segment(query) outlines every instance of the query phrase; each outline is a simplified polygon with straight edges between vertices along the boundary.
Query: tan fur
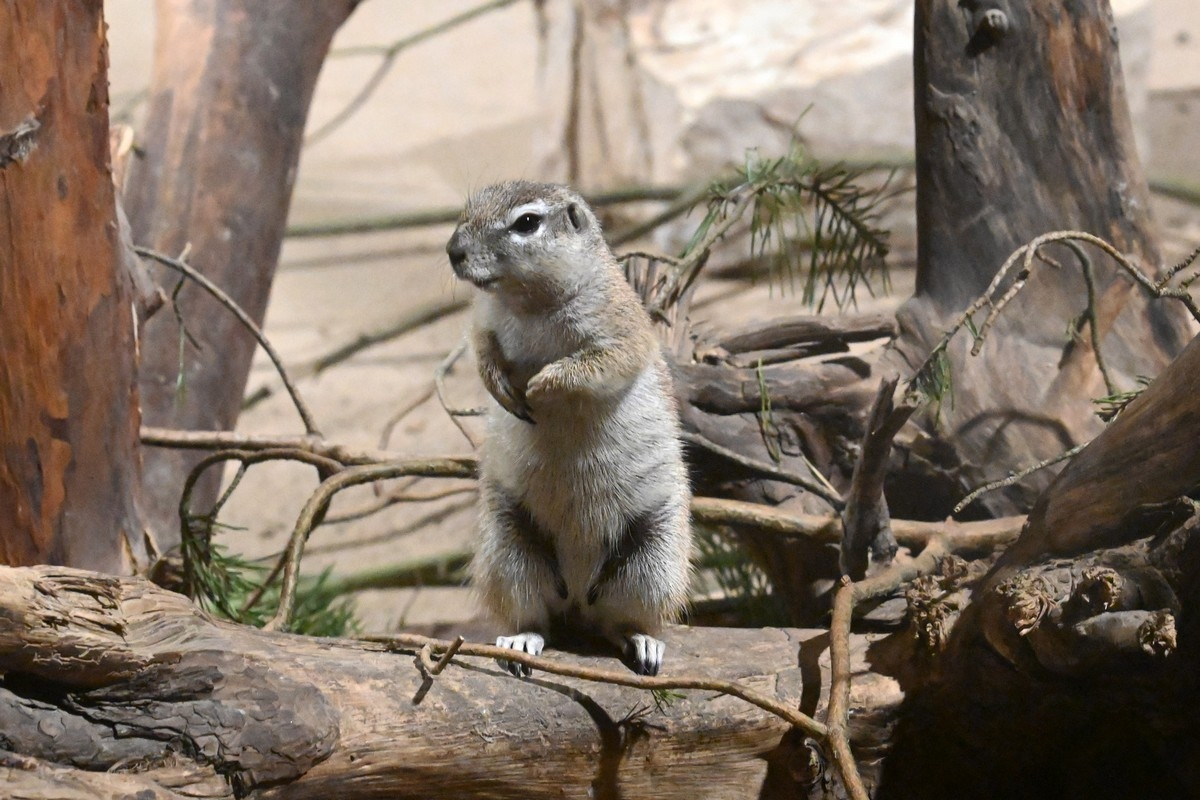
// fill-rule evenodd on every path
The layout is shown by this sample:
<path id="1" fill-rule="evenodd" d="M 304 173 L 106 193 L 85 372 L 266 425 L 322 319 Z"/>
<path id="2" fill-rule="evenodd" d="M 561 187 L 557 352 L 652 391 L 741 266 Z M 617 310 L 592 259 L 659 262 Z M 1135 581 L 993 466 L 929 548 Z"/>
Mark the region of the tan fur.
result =
<path id="1" fill-rule="evenodd" d="M 604 241 L 596 216 L 576 193 L 559 185 L 514 182 L 487 188 L 472 197 L 447 248 L 456 274 L 482 288 L 476 297 L 473 337 L 483 385 L 496 400 L 481 457 L 481 540 L 472 568 L 473 582 L 484 606 L 502 621 L 523 631 L 545 633 L 563 625 L 596 631 L 631 650 L 638 670 L 656 672 L 663 645 L 650 637 L 678 614 L 687 597 L 692 549 L 688 511 L 689 495 L 670 377 L 647 314 Z M 529 648 L 528 640 L 517 637 L 516 647 Z"/>

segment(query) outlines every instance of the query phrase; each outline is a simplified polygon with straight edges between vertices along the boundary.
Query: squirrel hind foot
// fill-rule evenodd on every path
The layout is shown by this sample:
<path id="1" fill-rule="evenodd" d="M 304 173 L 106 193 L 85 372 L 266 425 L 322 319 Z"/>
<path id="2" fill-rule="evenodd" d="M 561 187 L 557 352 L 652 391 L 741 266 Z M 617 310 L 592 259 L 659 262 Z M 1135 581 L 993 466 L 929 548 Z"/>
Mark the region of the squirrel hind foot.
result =
<path id="1" fill-rule="evenodd" d="M 544 647 L 544 640 L 541 635 L 531 632 L 525 632 L 510 636 L 499 636 L 496 640 L 496 646 L 530 654 L 536 656 L 541 654 Z M 529 677 L 532 673 L 532 668 L 519 662 L 502 659 L 497 659 L 498 665 L 516 677 Z"/>
<path id="2" fill-rule="evenodd" d="M 642 633 L 633 633 L 626 638 L 625 654 L 634 672 L 641 675 L 653 676 L 658 674 L 662 666 L 665 652 L 665 644 L 660 640 Z"/>

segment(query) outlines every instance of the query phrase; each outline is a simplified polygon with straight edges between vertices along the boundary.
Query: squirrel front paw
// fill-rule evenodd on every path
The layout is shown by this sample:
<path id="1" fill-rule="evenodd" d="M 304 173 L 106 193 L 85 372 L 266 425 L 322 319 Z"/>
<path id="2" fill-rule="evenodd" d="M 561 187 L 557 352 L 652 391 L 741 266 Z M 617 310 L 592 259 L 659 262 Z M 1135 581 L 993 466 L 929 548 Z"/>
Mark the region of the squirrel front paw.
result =
<path id="1" fill-rule="evenodd" d="M 531 406 L 536 407 L 555 395 L 561 393 L 564 387 L 564 367 L 562 361 L 555 361 L 545 366 L 529 380 L 525 392 L 525 397 Z"/>

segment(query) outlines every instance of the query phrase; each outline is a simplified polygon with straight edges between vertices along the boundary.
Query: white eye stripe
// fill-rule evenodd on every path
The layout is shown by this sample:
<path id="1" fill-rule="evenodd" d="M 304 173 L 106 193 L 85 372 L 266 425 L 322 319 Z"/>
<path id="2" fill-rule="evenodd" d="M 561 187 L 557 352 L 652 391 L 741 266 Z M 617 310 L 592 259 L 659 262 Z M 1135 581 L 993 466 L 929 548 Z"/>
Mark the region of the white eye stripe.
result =
<path id="1" fill-rule="evenodd" d="M 550 207 L 544 200 L 537 200 L 511 209 L 505 221 L 504 227 L 509 227 L 518 219 L 525 214 L 533 213 L 543 217 L 548 214 Z"/>

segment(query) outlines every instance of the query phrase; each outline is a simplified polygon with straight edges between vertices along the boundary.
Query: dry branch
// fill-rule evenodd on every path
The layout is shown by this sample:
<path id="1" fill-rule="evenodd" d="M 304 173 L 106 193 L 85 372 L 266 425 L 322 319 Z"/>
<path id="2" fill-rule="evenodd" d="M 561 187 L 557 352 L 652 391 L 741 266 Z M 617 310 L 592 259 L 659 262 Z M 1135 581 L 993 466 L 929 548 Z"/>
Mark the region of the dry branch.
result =
<path id="1" fill-rule="evenodd" d="M 890 517 L 883 491 L 885 476 L 895 436 L 915 410 L 913 405 L 895 405 L 894 396 L 899 380 L 898 376 L 881 382 L 874 402 L 869 413 L 859 457 L 854 469 L 847 503 L 843 513 L 844 529 L 840 557 L 840 565 L 844 573 L 855 581 L 865 577 L 869 555 L 876 562 L 889 563 L 895 554 L 896 543 L 890 524 Z"/>

